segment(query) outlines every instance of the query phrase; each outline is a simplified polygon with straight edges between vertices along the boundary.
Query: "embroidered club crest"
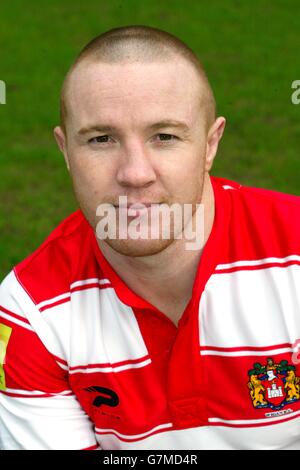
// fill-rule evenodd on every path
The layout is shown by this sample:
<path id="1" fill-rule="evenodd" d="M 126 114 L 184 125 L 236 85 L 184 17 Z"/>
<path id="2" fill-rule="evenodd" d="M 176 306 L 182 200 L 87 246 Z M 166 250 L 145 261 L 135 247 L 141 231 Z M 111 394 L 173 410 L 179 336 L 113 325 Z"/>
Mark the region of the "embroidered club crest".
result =
<path id="1" fill-rule="evenodd" d="M 285 406 L 300 400 L 300 377 L 296 376 L 296 367 L 285 360 L 280 361 L 280 363 L 275 363 L 272 358 L 267 358 L 266 364 L 256 363 L 253 365 L 253 369 L 248 371 L 249 380 L 248 384 L 250 395 L 254 408 L 270 408 L 273 410 L 279 410 Z"/>

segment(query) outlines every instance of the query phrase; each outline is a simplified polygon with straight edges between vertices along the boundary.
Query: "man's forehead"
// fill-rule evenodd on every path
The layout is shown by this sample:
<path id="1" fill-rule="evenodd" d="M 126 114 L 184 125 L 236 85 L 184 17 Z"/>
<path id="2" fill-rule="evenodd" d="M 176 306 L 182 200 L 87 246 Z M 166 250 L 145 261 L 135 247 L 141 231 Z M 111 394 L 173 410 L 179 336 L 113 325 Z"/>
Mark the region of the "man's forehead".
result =
<path id="1" fill-rule="evenodd" d="M 177 63 L 174 61 L 147 63 L 136 62 L 111 64 L 99 62 L 84 61 L 76 67 L 70 77 L 69 86 L 72 97 L 82 94 L 98 95 L 105 99 L 115 100 L 132 96 L 143 98 L 147 96 L 155 98 L 157 95 L 184 94 L 188 95 L 199 87 L 199 78 L 191 65 L 182 60 Z"/>
<path id="2" fill-rule="evenodd" d="M 109 132 L 112 131 L 120 131 L 133 128 L 143 131 L 154 131 L 161 128 L 173 128 L 185 132 L 191 127 L 196 118 L 198 113 L 196 108 L 190 103 L 185 105 L 173 99 L 172 101 L 159 102 L 146 100 L 137 102 L 133 100 L 126 102 L 122 100 L 110 107 L 110 102 L 87 100 L 81 102 L 80 107 L 76 108 L 76 103 L 73 103 L 72 109 L 70 117 L 78 133 L 81 128 L 82 134 L 86 133 L 86 130 L 94 127 L 94 130 Z"/>
<path id="3" fill-rule="evenodd" d="M 74 74 L 68 100 L 71 111 L 76 121 L 85 115 L 84 122 L 88 119 L 91 112 L 98 121 L 107 121 L 113 113 L 115 122 L 124 119 L 124 116 L 136 116 L 139 120 L 146 109 L 150 121 L 161 120 L 167 113 L 175 120 L 190 120 L 198 101 L 196 97 L 192 81 L 196 79 L 193 75 L 187 77 L 182 67 L 176 68 L 173 63 L 170 68 L 164 64 L 154 64 L 126 64 L 124 69 L 118 64 L 89 64 L 85 67 L 81 66 Z"/>
<path id="4" fill-rule="evenodd" d="M 155 131 L 161 129 L 176 129 L 184 134 L 188 134 L 190 131 L 190 122 L 180 121 L 175 119 L 169 118 L 171 119 L 166 118 L 161 120 L 150 123 L 151 122 L 139 123 L 140 127 L 145 129 Z M 114 125 L 98 122 L 88 121 L 86 125 L 75 131 L 79 135 L 85 135 L 92 132 L 120 132 L 122 129 L 117 126 L 119 125 Z"/>

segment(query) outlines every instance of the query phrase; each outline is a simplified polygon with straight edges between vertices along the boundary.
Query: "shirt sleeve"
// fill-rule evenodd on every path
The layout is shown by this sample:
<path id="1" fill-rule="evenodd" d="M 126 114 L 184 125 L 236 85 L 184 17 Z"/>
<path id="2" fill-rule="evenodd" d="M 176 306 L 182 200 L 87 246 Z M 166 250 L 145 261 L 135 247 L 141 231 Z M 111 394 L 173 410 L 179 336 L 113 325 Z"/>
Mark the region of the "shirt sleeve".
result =
<path id="1" fill-rule="evenodd" d="M 26 314 L 26 310 L 8 289 L 12 282 L 5 279 L 0 286 L 0 449 L 7 450 L 80 450 L 99 449 L 95 436 L 93 424 L 69 386 L 67 368 L 63 368 L 42 342 Z"/>

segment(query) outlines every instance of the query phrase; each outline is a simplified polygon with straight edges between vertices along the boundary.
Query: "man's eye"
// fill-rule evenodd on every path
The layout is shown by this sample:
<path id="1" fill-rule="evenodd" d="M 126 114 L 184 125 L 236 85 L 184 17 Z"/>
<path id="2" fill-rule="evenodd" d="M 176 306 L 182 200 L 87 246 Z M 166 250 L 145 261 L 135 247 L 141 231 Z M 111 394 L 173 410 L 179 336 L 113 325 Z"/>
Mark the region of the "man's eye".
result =
<path id="1" fill-rule="evenodd" d="M 109 138 L 109 136 L 107 135 L 101 135 L 103 136 L 98 136 L 90 139 L 89 138 L 88 143 L 107 143 Z"/>
<path id="2" fill-rule="evenodd" d="M 169 142 L 173 140 L 177 140 L 177 137 L 173 135 L 169 134 L 160 133 L 159 135 L 158 133 L 159 141 L 162 142 L 164 141 Z"/>

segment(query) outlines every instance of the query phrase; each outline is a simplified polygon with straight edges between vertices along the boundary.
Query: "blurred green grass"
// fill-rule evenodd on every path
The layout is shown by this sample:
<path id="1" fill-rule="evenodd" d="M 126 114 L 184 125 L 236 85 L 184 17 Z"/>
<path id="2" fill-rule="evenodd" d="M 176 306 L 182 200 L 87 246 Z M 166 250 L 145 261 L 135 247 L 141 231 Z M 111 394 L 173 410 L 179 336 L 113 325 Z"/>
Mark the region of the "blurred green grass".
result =
<path id="1" fill-rule="evenodd" d="M 0 201 L 0 279 L 17 263 L 33 251 L 65 216 L 76 209 L 71 183 L 62 156 L 57 149 L 53 136 L 53 128 L 59 121 L 59 91 L 64 76 L 77 53 L 93 37 L 110 28 L 130 24 L 146 24 L 164 29 L 178 36 L 194 49 L 204 64 L 216 95 L 218 114 L 227 117 L 227 125 L 212 174 L 233 179 L 248 185 L 265 187 L 300 195 L 299 173 L 300 107 L 291 104 L 291 82 L 300 78 L 299 35 L 299 3 L 295 0 L 258 1 L 253 4 L 244 0 L 185 1 L 177 0 L 158 2 L 152 0 L 104 1 L 59 0 L 26 2 L 19 0 L 11 0 L 0 5 L 0 40 L 1 44 L 0 79 L 7 83 L 7 105 L 0 105 L 0 166 L 1 176 Z"/>

